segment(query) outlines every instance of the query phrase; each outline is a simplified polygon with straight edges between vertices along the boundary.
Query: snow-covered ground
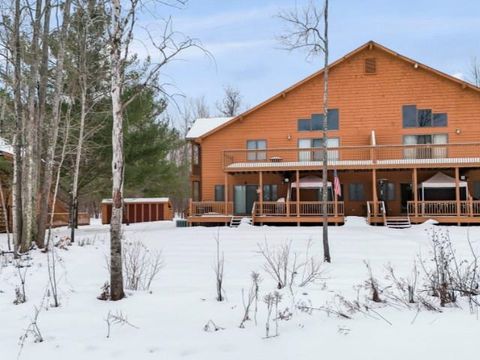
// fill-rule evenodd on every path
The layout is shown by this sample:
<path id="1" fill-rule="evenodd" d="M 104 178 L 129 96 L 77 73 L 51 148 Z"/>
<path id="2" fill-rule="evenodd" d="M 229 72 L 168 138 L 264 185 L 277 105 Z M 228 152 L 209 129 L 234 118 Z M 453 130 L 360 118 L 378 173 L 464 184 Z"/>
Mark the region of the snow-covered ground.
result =
<path id="1" fill-rule="evenodd" d="M 45 341 L 35 344 L 32 338 L 27 338 L 20 357 L 24 359 L 68 359 L 73 360 L 96 359 L 193 359 L 197 360 L 312 359 L 425 359 L 478 358 L 478 339 L 480 320 L 466 308 L 447 308 L 442 313 L 396 309 L 390 306 L 380 306 L 376 310 L 381 316 L 373 317 L 357 314 L 349 321 L 321 312 L 306 313 L 293 309 L 293 317 L 288 321 L 279 321 L 279 337 L 265 339 L 266 304 L 260 302 L 257 326 L 250 320 L 244 329 L 238 328 L 243 315 L 242 290 L 250 288 L 250 272 L 259 271 L 263 279 L 259 287 L 262 296 L 275 290 L 276 284 L 263 269 L 264 260 L 258 252 L 258 245 L 267 242 L 272 249 L 291 240 L 293 250 L 302 255 L 310 238 L 313 244 L 311 254 L 322 258 L 321 229 L 317 227 L 260 227 L 242 226 L 238 229 L 197 227 L 176 229 L 171 221 L 125 226 L 125 235 L 128 240 L 140 240 L 151 249 L 162 249 L 165 265 L 151 287 L 151 292 L 128 292 L 128 298 L 118 302 L 99 301 L 100 288 L 108 278 L 105 259 L 108 252 L 108 226 L 93 225 L 79 229 L 78 238 L 95 239 L 95 245 L 79 247 L 76 243 L 67 251 L 58 249 L 57 254 L 61 259 L 58 269 L 61 307 L 41 311 L 38 324 Z M 353 299 L 356 295 L 355 286 L 362 285 L 368 276 L 364 261 L 369 261 L 374 274 L 382 281 L 385 275 L 385 265 L 389 263 L 402 275 L 408 275 L 418 254 L 429 256 L 430 246 L 427 231 L 432 225 L 425 224 L 402 230 L 366 226 L 364 219 L 350 218 L 345 226 L 330 227 L 330 241 L 333 263 L 323 266 L 325 279 L 304 288 L 295 288 L 295 302 L 305 302 L 322 307 L 338 293 Z M 28 302 L 13 306 L 14 290 L 19 281 L 16 271 L 11 265 L 0 269 L 0 360 L 17 359 L 19 338 L 29 324 L 35 307 L 39 305 L 48 283 L 46 255 L 34 251 L 26 282 Z M 459 256 L 468 255 L 467 231 L 475 248 L 480 248 L 480 227 L 447 227 Z M 220 237 L 221 246 L 225 259 L 225 284 L 226 302 L 216 302 L 214 268 L 216 250 L 215 235 Z M 113 325 L 110 339 L 106 337 L 106 317 L 109 311 L 121 311 L 135 327 Z M 207 333 L 203 328 L 210 319 L 225 330 Z M 291 297 L 286 290 L 280 308 L 292 307 Z M 6 236 L 1 234 L 0 247 L 6 250 Z M 55 229 L 57 235 L 67 234 L 67 229 Z"/>

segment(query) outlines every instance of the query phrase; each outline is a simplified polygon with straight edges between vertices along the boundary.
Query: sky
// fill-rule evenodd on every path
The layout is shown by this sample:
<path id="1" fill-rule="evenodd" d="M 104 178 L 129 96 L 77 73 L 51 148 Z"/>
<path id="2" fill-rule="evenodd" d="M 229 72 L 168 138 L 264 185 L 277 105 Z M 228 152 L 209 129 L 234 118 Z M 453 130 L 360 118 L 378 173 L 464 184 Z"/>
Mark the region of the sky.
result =
<path id="1" fill-rule="evenodd" d="M 168 92 L 181 94 L 177 99 L 177 103 L 203 96 L 211 108 L 212 115 L 216 115 L 215 103 L 222 98 L 224 86 L 233 86 L 241 92 L 245 107 L 252 107 L 321 68 L 323 62 L 322 58 L 307 60 L 303 51 L 290 52 L 283 49 L 277 39 L 285 30 L 285 25 L 276 15 L 282 10 L 304 5 L 308 0 L 191 0 L 181 9 L 157 6 L 141 14 L 134 50 L 142 56 L 151 55 L 154 60 L 155 54 L 141 29 L 148 29 L 153 38 L 163 27 L 162 19 L 171 16 L 174 30 L 199 40 L 214 58 L 207 56 L 200 50 L 189 51 L 165 68 L 161 78 L 164 83 L 169 83 Z M 329 15 L 330 53 L 332 62 L 368 41 L 373 40 L 415 60 L 452 75 L 468 77 L 472 60 L 476 55 L 480 60 L 480 0 L 382 0 L 330 0 Z"/>

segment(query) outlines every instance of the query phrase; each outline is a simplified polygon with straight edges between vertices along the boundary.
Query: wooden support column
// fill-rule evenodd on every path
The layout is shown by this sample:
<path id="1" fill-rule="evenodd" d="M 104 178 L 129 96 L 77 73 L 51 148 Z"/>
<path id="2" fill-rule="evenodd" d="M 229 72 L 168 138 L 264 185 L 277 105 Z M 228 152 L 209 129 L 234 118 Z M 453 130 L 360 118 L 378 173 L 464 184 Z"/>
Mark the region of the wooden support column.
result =
<path id="1" fill-rule="evenodd" d="M 189 200 L 189 216 L 193 216 L 193 202 L 191 197 Z"/>
<path id="2" fill-rule="evenodd" d="M 335 187 L 335 179 L 334 177 L 332 184 L 332 192 L 334 203 L 334 213 L 335 219 L 338 215 L 338 203 L 337 194 L 336 194 L 334 189 Z M 334 224 L 337 225 L 337 223 Z M 338 177 L 338 172 L 337 175 Z"/>
<path id="3" fill-rule="evenodd" d="M 377 195 L 377 184 L 376 173 L 376 169 L 373 169 L 372 172 L 372 188 L 373 208 L 373 216 L 376 217 L 377 215 L 378 200 Z"/>
<path id="4" fill-rule="evenodd" d="M 228 203 L 228 173 L 225 173 L 224 178 L 224 211 L 225 215 L 227 215 L 229 214 Z"/>
<path id="5" fill-rule="evenodd" d="M 259 191 L 258 193 L 259 197 L 260 215 L 263 215 L 263 172 L 261 171 L 259 171 Z"/>
<path id="6" fill-rule="evenodd" d="M 417 168 L 413 168 L 412 181 L 413 187 L 414 207 L 414 213 L 415 217 L 418 217 L 418 179 Z"/>
<path id="7" fill-rule="evenodd" d="M 460 207 L 460 189 L 459 185 L 460 181 L 459 176 L 459 169 L 457 166 L 455 169 L 455 193 L 456 199 L 457 217 L 459 218 L 458 225 L 460 225 L 461 208 Z"/>
<path id="8" fill-rule="evenodd" d="M 296 209 L 297 217 L 300 217 L 300 179 L 299 170 L 296 170 Z"/>

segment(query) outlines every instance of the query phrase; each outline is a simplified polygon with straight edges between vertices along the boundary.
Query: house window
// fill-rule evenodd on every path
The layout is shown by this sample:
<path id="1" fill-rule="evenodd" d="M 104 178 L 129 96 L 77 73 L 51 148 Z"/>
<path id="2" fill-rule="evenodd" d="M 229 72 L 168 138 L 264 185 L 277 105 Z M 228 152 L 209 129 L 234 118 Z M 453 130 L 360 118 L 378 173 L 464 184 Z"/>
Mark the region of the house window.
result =
<path id="1" fill-rule="evenodd" d="M 417 109 L 416 105 L 406 105 L 402 107 L 402 111 L 403 127 L 406 128 L 431 127 L 443 127 L 447 126 L 448 122 L 448 118 L 446 113 L 433 113 L 431 109 Z"/>
<path id="2" fill-rule="evenodd" d="M 323 138 L 318 138 L 314 139 L 299 139 L 298 144 L 299 149 L 312 149 L 310 150 L 299 150 L 299 161 L 322 161 L 322 152 L 320 148 L 323 146 Z M 339 147 L 339 138 L 327 138 L 327 148 L 335 148 Z M 328 150 L 328 161 L 334 161 L 338 160 L 339 156 L 338 150 Z"/>
<path id="3" fill-rule="evenodd" d="M 266 151 L 258 151 L 261 150 L 266 150 L 267 146 L 267 144 L 266 140 L 248 140 L 247 143 L 247 147 L 248 151 L 247 156 L 248 161 L 262 161 L 266 160 Z"/>
<path id="4" fill-rule="evenodd" d="M 223 185 L 215 185 L 215 192 L 214 197 L 215 195 L 215 201 L 225 201 L 225 186 Z"/>
<path id="5" fill-rule="evenodd" d="M 277 192 L 278 188 L 276 184 L 269 184 L 263 186 L 263 201 L 277 201 L 278 197 L 277 196 Z"/>
<path id="6" fill-rule="evenodd" d="M 193 181 L 192 186 L 192 197 L 193 201 L 200 201 L 200 182 L 198 181 Z"/>
<path id="7" fill-rule="evenodd" d="M 298 122 L 297 127 L 298 131 L 308 131 L 312 130 L 311 127 L 311 119 L 299 119 Z"/>
<path id="8" fill-rule="evenodd" d="M 297 123 L 297 131 L 319 131 L 323 130 L 323 120 L 324 114 L 312 114 L 312 117 L 309 119 L 299 119 Z M 328 125 L 328 130 L 339 130 L 339 109 L 328 109 L 327 121 Z"/>
<path id="9" fill-rule="evenodd" d="M 200 161 L 200 149 L 198 144 L 193 144 L 192 147 L 192 161 L 193 165 L 199 165 Z"/>
<path id="10" fill-rule="evenodd" d="M 352 183 L 350 184 L 349 185 L 349 200 L 352 201 L 365 201 L 364 184 L 362 183 Z"/>
<path id="11" fill-rule="evenodd" d="M 403 138 L 403 144 L 407 146 L 404 150 L 404 158 L 409 159 L 422 159 L 443 158 L 447 158 L 447 148 L 442 146 L 415 146 L 407 147 L 410 145 L 427 145 L 432 144 L 436 145 L 441 144 L 448 144 L 448 134 L 430 134 L 428 135 L 405 135 Z"/>
<path id="12" fill-rule="evenodd" d="M 476 200 L 480 200 L 480 181 L 474 181 L 473 184 L 473 198 Z"/>

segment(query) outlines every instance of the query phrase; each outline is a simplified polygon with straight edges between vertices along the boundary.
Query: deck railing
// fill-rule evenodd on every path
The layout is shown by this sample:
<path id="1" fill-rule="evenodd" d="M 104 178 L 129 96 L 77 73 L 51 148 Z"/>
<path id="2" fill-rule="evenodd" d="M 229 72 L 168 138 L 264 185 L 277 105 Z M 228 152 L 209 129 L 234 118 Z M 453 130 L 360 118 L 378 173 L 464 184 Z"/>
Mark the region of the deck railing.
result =
<path id="1" fill-rule="evenodd" d="M 463 200 L 458 203 L 454 200 L 447 201 L 418 201 L 416 205 L 416 212 L 415 209 L 415 201 L 408 201 L 408 212 L 410 216 L 422 216 L 420 217 L 430 216 L 480 216 L 480 201 L 476 200 Z"/>
<path id="2" fill-rule="evenodd" d="M 297 204 L 295 201 L 285 202 L 278 202 L 264 201 L 263 203 L 255 202 L 254 209 L 254 216 L 275 216 L 284 217 L 301 216 L 322 216 L 323 213 L 322 202 L 316 201 L 299 201 L 299 210 L 297 213 Z M 327 212 L 328 216 L 344 216 L 344 203 L 340 201 L 336 202 L 330 201 L 327 204 Z"/>
<path id="3" fill-rule="evenodd" d="M 197 202 L 191 201 L 189 209 L 189 216 L 204 216 L 227 215 L 233 215 L 233 202 L 213 201 L 201 201 Z"/>
<path id="4" fill-rule="evenodd" d="M 385 202 L 383 201 L 376 201 L 378 202 L 371 201 L 367 201 L 367 222 L 370 223 L 373 216 L 374 217 L 380 217 L 382 218 L 384 223 L 386 223 L 386 213 Z"/>
<path id="5" fill-rule="evenodd" d="M 377 145 L 332 147 L 328 149 L 328 162 L 338 165 L 353 166 L 394 165 L 417 163 L 431 163 L 436 164 L 445 162 L 453 164 L 467 162 L 480 163 L 480 143 L 451 143 L 449 144 L 390 145 Z M 260 167 L 279 166 L 290 163 L 309 163 L 322 161 L 322 148 L 268 148 L 252 150 L 245 149 L 227 150 L 223 151 L 223 164 L 225 168 L 248 167 Z"/>

